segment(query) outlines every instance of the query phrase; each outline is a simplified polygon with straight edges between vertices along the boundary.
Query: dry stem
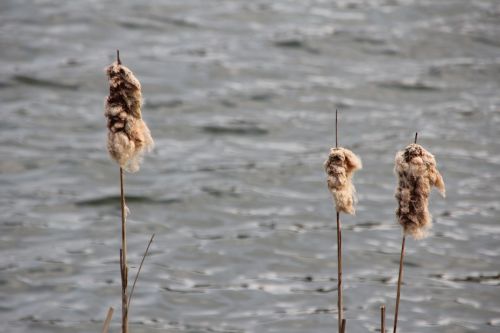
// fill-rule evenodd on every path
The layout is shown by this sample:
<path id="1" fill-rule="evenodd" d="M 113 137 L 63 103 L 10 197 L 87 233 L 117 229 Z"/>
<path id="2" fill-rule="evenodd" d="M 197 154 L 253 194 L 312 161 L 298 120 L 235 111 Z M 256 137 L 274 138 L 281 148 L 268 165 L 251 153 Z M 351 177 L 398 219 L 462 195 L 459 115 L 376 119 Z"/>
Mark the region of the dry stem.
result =
<path id="1" fill-rule="evenodd" d="M 381 333 L 385 333 L 386 329 L 385 331 L 385 305 L 383 305 L 380 307 L 381 313 Z"/>
<path id="2" fill-rule="evenodd" d="M 103 329 L 102 328 L 102 333 L 108 333 L 109 329 L 109 326 L 113 315 L 114 309 L 113 307 L 110 307 L 108 310 L 106 318 L 104 322 Z"/>
<path id="3" fill-rule="evenodd" d="M 343 312 L 342 289 L 342 238 L 341 231 L 340 212 L 337 211 L 336 214 L 337 238 L 337 249 L 338 271 L 338 305 L 338 326 L 339 332 L 343 332 L 342 327 L 344 323 L 344 329 L 345 327 L 345 322 L 343 323 Z M 338 147 L 338 110 L 336 110 L 335 119 L 335 135 L 336 147 Z"/>
<path id="4" fill-rule="evenodd" d="M 128 333 L 128 299 L 127 295 L 128 277 L 127 254 L 126 226 L 126 210 L 125 206 L 124 185 L 123 169 L 120 167 L 120 187 L 121 209 L 122 228 L 121 237 L 120 263 L 120 267 L 122 288 L 122 333 Z"/>
<path id="5" fill-rule="evenodd" d="M 340 213 L 338 212 L 336 213 L 337 221 L 337 248 L 338 270 L 338 308 L 338 316 L 339 332 L 343 331 L 342 330 L 343 309 L 342 292 L 342 239 L 341 232 Z"/>
<path id="6" fill-rule="evenodd" d="M 155 234 L 153 233 L 147 246 L 145 252 L 143 256 L 139 267 L 135 277 L 134 280 L 131 290 L 130 295 L 128 301 L 128 310 L 130 307 L 130 305 L 134 290 L 135 290 L 135 286 L 142 268 L 144 261 L 149 251 L 150 246 L 153 241 Z"/>
<path id="7" fill-rule="evenodd" d="M 403 235 L 401 251 L 399 267 L 398 281 L 397 288 L 397 294 L 395 311 L 394 324 L 393 333 L 396 333 L 397 329 L 397 325 L 399 310 L 400 296 L 401 290 L 401 286 L 403 275 L 403 262 L 405 250 L 405 235 Z"/>
<path id="8" fill-rule="evenodd" d="M 401 252 L 400 256 L 399 269 L 397 288 L 397 292 L 396 303 L 394 321 L 393 333 L 397 333 L 397 325 L 399 310 L 400 297 L 401 291 L 401 287 L 403 276 L 403 263 L 405 251 L 405 234 L 403 234 Z M 418 132 L 415 133 L 414 143 L 417 144 Z"/>

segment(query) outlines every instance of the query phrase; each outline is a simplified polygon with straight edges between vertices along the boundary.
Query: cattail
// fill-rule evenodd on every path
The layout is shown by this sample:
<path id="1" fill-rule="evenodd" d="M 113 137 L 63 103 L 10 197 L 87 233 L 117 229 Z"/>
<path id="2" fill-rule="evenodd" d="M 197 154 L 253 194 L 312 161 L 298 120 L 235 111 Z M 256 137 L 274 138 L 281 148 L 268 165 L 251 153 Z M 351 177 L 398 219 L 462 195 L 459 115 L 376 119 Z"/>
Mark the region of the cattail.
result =
<path id="1" fill-rule="evenodd" d="M 356 201 L 355 188 L 352 182 L 352 177 L 354 172 L 362 168 L 361 160 L 351 151 L 345 148 L 340 147 L 330 148 L 330 153 L 328 158 L 324 163 L 324 167 L 327 174 L 327 181 L 328 187 L 333 196 L 337 212 L 343 212 L 354 215 L 355 211 L 354 205 Z"/>
<path id="2" fill-rule="evenodd" d="M 336 109 L 335 118 L 335 147 L 330 149 L 330 153 L 327 159 L 324 163 L 324 167 L 327 174 L 327 183 L 334 200 L 336 208 L 337 251 L 337 298 L 338 320 L 338 332 L 340 333 L 345 331 L 346 322 L 344 318 L 343 299 L 342 266 L 342 231 L 340 217 L 340 213 L 343 212 L 350 214 L 354 214 L 355 193 L 355 189 L 352 183 L 352 178 L 354 171 L 362 168 L 361 161 L 354 153 L 347 149 L 338 146 L 338 112 Z"/>
<path id="3" fill-rule="evenodd" d="M 124 170 L 131 172 L 135 172 L 139 170 L 143 154 L 152 150 L 154 143 L 149 130 L 146 124 L 142 119 L 141 110 L 142 101 L 141 84 L 133 74 L 131 70 L 124 66 L 117 60 L 105 70 L 109 79 L 110 88 L 110 92 L 105 105 L 105 116 L 107 117 L 108 137 L 107 147 L 110 155 Z"/>
<path id="4" fill-rule="evenodd" d="M 403 228 L 406 235 L 410 235 L 416 239 L 420 239 L 426 236 L 428 230 L 432 224 L 431 216 L 428 209 L 428 199 L 432 186 L 436 187 L 444 198 L 445 194 L 445 185 L 442 177 L 437 168 L 434 156 L 418 144 L 410 144 L 404 150 L 397 153 L 395 160 L 395 171 L 399 180 L 395 196 L 398 202 L 398 206 L 396 213 L 399 222 Z"/>
<path id="5" fill-rule="evenodd" d="M 127 235 L 126 230 L 126 220 L 128 209 L 125 202 L 124 171 L 134 172 L 139 170 L 143 153 L 153 149 L 154 143 L 149 130 L 142 118 L 141 112 L 142 96 L 140 83 L 130 70 L 121 64 L 118 49 L 117 52 L 117 61 L 110 65 L 106 70 L 110 86 L 110 92 L 105 104 L 105 116 L 107 117 L 108 137 L 107 147 L 110 155 L 120 166 L 120 177 L 121 231 L 120 269 L 122 288 L 122 333 L 128 333 L 128 316 L 131 298 L 144 260 L 147 254 L 154 236 L 150 240 L 135 279 L 129 297 L 128 293 Z"/>
<path id="6" fill-rule="evenodd" d="M 406 235 L 410 235 L 416 239 L 420 239 L 426 236 L 427 231 L 431 226 L 431 218 L 428 208 L 428 199 L 432 186 L 436 186 L 444 198 L 445 194 L 445 186 L 441 175 L 437 169 L 436 162 L 434 156 L 417 143 L 418 133 L 415 133 L 415 138 L 414 143 L 409 145 L 403 150 L 396 154 L 394 170 L 398 177 L 398 185 L 395 196 L 398 202 L 398 206 L 396 213 L 399 222 L 404 230 L 401 247 L 394 319 L 393 333 L 397 333 L 397 329 L 401 291 L 401 287 L 403 278 L 403 266 L 405 251 Z"/>

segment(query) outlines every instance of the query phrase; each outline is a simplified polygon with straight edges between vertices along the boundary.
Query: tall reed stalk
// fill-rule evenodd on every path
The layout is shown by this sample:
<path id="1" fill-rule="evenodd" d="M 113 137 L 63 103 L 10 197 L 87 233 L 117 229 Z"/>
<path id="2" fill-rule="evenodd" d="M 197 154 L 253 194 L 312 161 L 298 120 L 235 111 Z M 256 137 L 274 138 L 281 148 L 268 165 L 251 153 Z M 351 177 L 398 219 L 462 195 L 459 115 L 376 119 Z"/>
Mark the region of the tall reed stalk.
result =
<path id="1" fill-rule="evenodd" d="M 381 330 L 380 328 L 381 333 L 385 333 L 386 332 L 385 327 L 385 305 L 383 305 L 380 307 L 381 313 Z"/>
<path id="2" fill-rule="evenodd" d="M 337 241 L 337 250 L 338 272 L 338 277 L 337 281 L 338 281 L 337 293 L 338 298 L 337 302 L 338 312 L 338 328 L 339 332 L 342 332 L 343 310 L 343 296 L 342 291 L 343 287 L 342 282 L 342 233 L 341 228 L 340 213 L 337 208 L 336 213 L 336 219 Z M 335 147 L 338 148 L 338 112 L 336 109 L 335 120 Z"/>
<path id="3" fill-rule="evenodd" d="M 153 148 L 154 143 L 149 130 L 142 118 L 141 108 L 142 104 L 142 95 L 140 82 L 135 77 L 130 69 L 122 65 L 119 50 L 117 50 L 116 61 L 106 69 L 110 85 L 110 92 L 105 104 L 105 114 L 107 118 L 108 138 L 107 148 L 110 155 L 119 165 L 120 196 L 121 212 L 121 244 L 119 252 L 121 283 L 122 323 L 122 333 L 128 333 L 128 321 L 130 302 L 143 263 L 153 239 L 154 233 L 149 242 L 136 275 L 130 296 L 128 294 L 127 232 L 126 223 L 128 210 L 125 199 L 124 171 L 135 172 L 139 170 L 143 154 Z"/>
<path id="4" fill-rule="evenodd" d="M 399 309 L 401 290 L 401 285 L 403 277 L 403 264 L 405 251 L 406 235 L 407 234 L 403 233 L 401 249 L 400 255 L 399 268 L 398 276 L 397 289 L 395 311 L 393 327 L 393 333 L 397 333 L 397 326 L 399 313 Z M 414 144 L 417 144 L 418 132 L 415 133 Z"/>
<path id="5" fill-rule="evenodd" d="M 337 249 L 337 297 L 338 319 L 338 332 L 342 332 L 344 319 L 343 306 L 342 247 L 342 230 L 341 226 L 340 213 L 355 214 L 354 204 L 356 200 L 355 195 L 355 189 L 352 183 L 352 178 L 355 171 L 361 169 L 361 160 L 351 151 L 338 145 L 338 112 L 336 109 L 335 118 L 335 147 L 330 149 L 330 153 L 324 164 L 325 171 L 327 175 L 327 185 L 332 195 L 336 210 Z"/>
<path id="6" fill-rule="evenodd" d="M 338 272 L 338 287 L 337 294 L 338 298 L 337 302 L 338 312 L 338 316 L 339 332 L 343 331 L 342 330 L 343 309 L 342 278 L 342 236 L 341 229 L 340 214 L 337 210 L 336 215 L 337 241 L 337 250 Z"/>
<path id="7" fill-rule="evenodd" d="M 427 236 L 427 232 L 433 223 L 428 208 L 428 200 L 430 193 L 432 187 L 436 187 L 444 198 L 445 194 L 445 185 L 442 177 L 437 168 L 437 164 L 434 156 L 417 143 L 418 133 L 415 133 L 414 143 L 407 146 L 404 150 L 397 153 L 395 161 L 395 171 L 398 177 L 398 185 L 395 196 L 398 202 L 398 207 L 396 211 L 396 215 L 399 223 L 403 228 L 403 233 L 400 257 L 394 320 L 393 333 L 397 332 L 398 317 L 401 292 L 401 286 L 403 278 L 403 268 L 405 251 L 406 235 L 410 235 L 415 239 L 421 239 Z"/>
<path id="8" fill-rule="evenodd" d="M 399 301 L 401 298 L 401 283 L 403 280 L 403 262 L 405 254 L 406 235 L 407 234 L 403 233 L 403 239 L 401 243 L 401 253 L 399 257 L 399 264 L 398 283 L 398 287 L 396 293 L 396 307 L 394 311 L 394 326 L 392 332 L 396 333 L 398 327 L 399 305 Z M 415 139 L 412 143 L 417 144 L 418 132 L 416 132 L 415 135 Z"/>
<path id="9" fill-rule="evenodd" d="M 400 257 L 399 266 L 398 280 L 397 285 L 397 289 L 396 302 L 394 320 L 393 333 L 396 333 L 397 329 L 397 325 L 399 312 L 399 308 L 401 291 L 401 285 L 403 277 L 403 263 L 405 251 L 405 243 L 406 237 L 407 236 L 403 235 L 402 242 Z"/>
<path id="10" fill-rule="evenodd" d="M 121 237 L 120 260 L 120 267 L 122 290 L 122 333 L 128 333 L 128 298 L 127 294 L 128 284 L 128 276 L 127 253 L 127 248 L 126 225 L 126 211 L 124 189 L 124 181 L 123 170 L 120 166 L 120 191 L 121 213 Z"/>

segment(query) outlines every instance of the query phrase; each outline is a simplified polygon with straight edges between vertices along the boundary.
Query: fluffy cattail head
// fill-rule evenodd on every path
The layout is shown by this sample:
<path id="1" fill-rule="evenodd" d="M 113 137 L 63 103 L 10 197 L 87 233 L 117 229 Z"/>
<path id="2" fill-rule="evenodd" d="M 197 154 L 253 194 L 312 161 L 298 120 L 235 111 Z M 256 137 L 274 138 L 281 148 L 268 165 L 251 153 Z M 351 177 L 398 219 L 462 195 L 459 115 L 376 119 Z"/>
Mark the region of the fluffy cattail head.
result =
<path id="1" fill-rule="evenodd" d="M 397 153 L 395 160 L 395 172 L 398 177 L 398 185 L 395 196 L 398 202 L 398 207 L 396 211 L 396 215 L 400 224 L 403 228 L 405 234 L 410 235 L 416 239 L 420 239 L 426 236 L 428 230 L 432 224 L 431 216 L 428 210 L 428 199 L 432 186 L 436 187 L 444 198 L 445 194 L 445 187 L 443 179 L 437 168 L 434 156 L 418 144 L 410 144 L 404 150 Z"/>
<path id="2" fill-rule="evenodd" d="M 118 62 L 115 62 L 106 69 L 110 87 L 110 93 L 106 100 L 105 109 L 105 116 L 107 117 L 108 137 L 108 143 L 107 145 L 110 156 L 124 169 L 130 172 L 134 172 L 139 170 L 142 157 L 144 153 L 152 150 L 154 143 L 149 130 L 146 124 L 142 119 L 141 109 L 142 101 L 141 85 L 130 69 L 122 65 Z"/>
<path id="3" fill-rule="evenodd" d="M 339 147 L 335 148 L 331 148 L 330 153 L 327 159 L 324 163 L 324 167 L 327 174 L 327 181 L 328 187 L 334 199 L 337 211 L 351 214 L 355 214 L 354 204 L 356 200 L 355 193 L 355 188 L 352 183 L 352 176 L 355 171 L 362 168 L 361 160 L 351 151 L 344 148 Z"/>

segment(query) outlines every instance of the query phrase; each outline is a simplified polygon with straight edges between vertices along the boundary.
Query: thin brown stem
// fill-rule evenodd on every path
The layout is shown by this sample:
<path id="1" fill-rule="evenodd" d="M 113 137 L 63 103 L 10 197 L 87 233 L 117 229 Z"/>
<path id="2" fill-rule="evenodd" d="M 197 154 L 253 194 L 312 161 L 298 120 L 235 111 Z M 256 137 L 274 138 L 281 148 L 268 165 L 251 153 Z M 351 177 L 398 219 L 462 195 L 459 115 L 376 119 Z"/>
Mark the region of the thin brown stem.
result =
<path id="1" fill-rule="evenodd" d="M 117 60 L 118 65 L 121 65 L 120 52 L 117 48 L 116 52 Z"/>
<path id="2" fill-rule="evenodd" d="M 108 310 L 106 318 L 104 322 L 103 328 L 101 332 L 104 333 L 108 333 L 111 320 L 113 315 L 114 309 L 113 307 L 110 307 Z"/>
<path id="3" fill-rule="evenodd" d="M 120 267 L 120 268 L 121 281 L 123 282 L 124 277 L 123 260 L 123 251 L 120 247 L 119 253 Z"/>
<path id="4" fill-rule="evenodd" d="M 385 333 L 386 329 L 385 331 L 385 305 L 383 305 L 380 307 L 381 313 L 381 333 Z"/>
<path id="5" fill-rule="evenodd" d="M 341 331 L 339 332 L 344 333 L 345 333 L 346 325 L 346 319 L 342 319 L 341 327 Z"/>
<path id="6" fill-rule="evenodd" d="M 401 285 L 403 277 L 403 262 L 405 251 L 405 239 L 406 239 L 405 235 L 403 235 L 401 251 L 399 266 L 399 271 L 397 287 L 397 291 L 396 304 L 395 311 L 394 324 L 393 333 L 397 333 L 397 324 L 399 311 L 399 307 L 401 290 Z"/>
<path id="7" fill-rule="evenodd" d="M 417 131 L 415 134 L 414 143 L 416 144 L 417 143 L 418 133 Z"/>
<path id="8" fill-rule="evenodd" d="M 341 332 L 341 328 L 343 316 L 343 311 L 342 288 L 342 240 L 341 229 L 340 214 L 337 210 L 336 214 L 337 230 L 337 249 L 338 271 L 338 300 L 337 304 L 338 308 L 338 318 L 339 332 Z"/>
<path id="9" fill-rule="evenodd" d="M 130 295 L 128 301 L 128 309 L 130 308 L 131 300 L 132 299 L 136 284 L 143 265 L 145 259 L 149 251 L 149 249 L 153 241 L 155 234 L 153 233 L 146 248 L 145 252 L 143 256 L 139 267 L 135 277 L 134 280 L 131 290 Z"/>
<path id="10" fill-rule="evenodd" d="M 335 121 L 335 143 L 337 149 L 338 147 L 338 111 L 336 108 Z"/>
<path id="11" fill-rule="evenodd" d="M 343 331 L 343 326 L 345 326 L 345 320 L 343 320 L 343 309 L 342 286 L 342 238 L 341 229 L 340 214 L 337 210 L 336 215 L 337 237 L 337 250 L 338 272 L 338 289 L 337 287 L 338 295 L 337 303 L 338 311 L 338 327 L 339 333 Z M 335 143 L 337 149 L 338 147 L 338 111 L 336 108 L 335 119 Z"/>
<path id="12" fill-rule="evenodd" d="M 124 179 L 123 170 L 124 169 L 120 168 L 120 187 L 121 209 L 121 218 L 122 222 L 121 239 L 120 264 L 122 288 L 122 333 L 128 333 L 128 298 L 127 294 L 128 278 L 127 253 L 126 225 L 126 211 L 124 189 Z"/>

